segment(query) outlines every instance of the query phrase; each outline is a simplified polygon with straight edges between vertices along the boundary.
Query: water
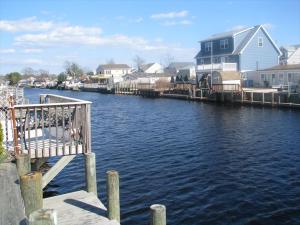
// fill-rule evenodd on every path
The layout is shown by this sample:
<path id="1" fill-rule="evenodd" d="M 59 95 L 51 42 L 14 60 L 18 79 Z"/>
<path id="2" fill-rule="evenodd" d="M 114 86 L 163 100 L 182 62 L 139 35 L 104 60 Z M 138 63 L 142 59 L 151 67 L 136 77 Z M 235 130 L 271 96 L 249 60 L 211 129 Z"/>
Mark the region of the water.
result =
<path id="1" fill-rule="evenodd" d="M 120 172 L 121 214 L 123 225 L 149 225 L 149 205 L 156 203 L 166 204 L 167 210 L 168 224 L 174 225 L 223 224 L 300 224 L 300 111 L 264 108 L 223 106 L 176 100 L 160 99 L 152 99 L 130 96 L 103 95 L 98 93 L 91 93 L 33 89 L 27 89 L 25 93 L 30 100 L 36 102 L 40 93 L 54 93 L 92 101 L 92 148 L 97 157 L 98 192 L 102 201 L 106 203 L 105 190 L 105 172 L 111 168 Z M 47 192 L 60 194 L 84 188 L 84 166 L 82 157 L 77 157 L 48 187 Z"/>

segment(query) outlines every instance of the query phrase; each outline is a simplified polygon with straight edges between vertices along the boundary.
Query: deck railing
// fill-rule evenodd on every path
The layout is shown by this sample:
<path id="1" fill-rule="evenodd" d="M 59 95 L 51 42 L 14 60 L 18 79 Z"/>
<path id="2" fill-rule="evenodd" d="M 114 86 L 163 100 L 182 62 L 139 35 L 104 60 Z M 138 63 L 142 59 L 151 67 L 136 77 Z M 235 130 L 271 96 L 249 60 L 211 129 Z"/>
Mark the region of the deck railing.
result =
<path id="1" fill-rule="evenodd" d="M 91 151 L 91 137 L 90 108 L 91 102 L 87 101 L 55 95 L 40 95 L 40 104 L 16 105 L 12 108 L 13 116 L 17 126 L 13 129 L 13 136 L 14 150 L 17 153 L 28 153 L 33 158 L 39 158 L 55 156 L 73 155 L 76 154 L 86 153 Z"/>

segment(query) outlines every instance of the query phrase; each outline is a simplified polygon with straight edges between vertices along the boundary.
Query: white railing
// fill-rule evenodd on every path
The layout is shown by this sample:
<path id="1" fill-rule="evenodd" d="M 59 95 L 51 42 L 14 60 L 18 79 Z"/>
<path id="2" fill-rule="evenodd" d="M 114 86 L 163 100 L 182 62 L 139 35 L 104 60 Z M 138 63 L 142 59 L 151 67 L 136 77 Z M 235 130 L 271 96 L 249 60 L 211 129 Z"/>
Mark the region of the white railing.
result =
<path id="1" fill-rule="evenodd" d="M 237 64 L 235 63 L 219 63 L 217 64 L 206 64 L 198 65 L 197 68 L 198 71 L 208 71 L 213 70 L 230 71 L 237 71 Z"/>

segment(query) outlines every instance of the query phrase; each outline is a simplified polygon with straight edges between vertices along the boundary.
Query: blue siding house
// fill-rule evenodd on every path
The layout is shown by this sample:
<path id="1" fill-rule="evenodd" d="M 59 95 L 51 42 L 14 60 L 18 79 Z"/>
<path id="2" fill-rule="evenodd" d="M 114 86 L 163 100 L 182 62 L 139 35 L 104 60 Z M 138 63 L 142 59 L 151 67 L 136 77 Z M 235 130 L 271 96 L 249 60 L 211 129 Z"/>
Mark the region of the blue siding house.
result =
<path id="1" fill-rule="evenodd" d="M 196 55 L 197 69 L 197 74 L 209 74 L 213 71 L 238 71 L 245 74 L 249 71 L 254 71 L 263 69 L 278 65 L 281 52 L 275 43 L 262 25 L 258 25 L 250 28 L 222 33 L 214 35 L 200 42 L 200 52 Z"/>

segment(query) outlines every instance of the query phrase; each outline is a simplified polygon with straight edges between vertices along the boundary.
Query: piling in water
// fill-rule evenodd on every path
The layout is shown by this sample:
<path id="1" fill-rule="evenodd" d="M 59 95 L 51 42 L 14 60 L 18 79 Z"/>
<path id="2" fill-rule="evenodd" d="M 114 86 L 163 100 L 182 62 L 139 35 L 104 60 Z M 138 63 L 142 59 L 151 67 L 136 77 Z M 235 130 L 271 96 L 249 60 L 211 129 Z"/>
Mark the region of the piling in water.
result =
<path id="1" fill-rule="evenodd" d="M 26 174 L 31 172 L 30 156 L 27 154 L 23 153 L 18 155 L 17 154 L 16 160 L 17 170 L 20 177 Z"/>
<path id="2" fill-rule="evenodd" d="M 40 209 L 31 213 L 29 217 L 29 225 L 58 225 L 57 218 L 57 214 L 56 210 L 52 209 Z"/>
<path id="3" fill-rule="evenodd" d="M 95 153 L 90 152 L 85 154 L 85 170 L 86 182 L 86 186 L 87 192 L 91 192 L 95 194 L 97 197 L 97 189 L 96 172 L 96 166 Z"/>
<path id="4" fill-rule="evenodd" d="M 25 209 L 25 213 L 27 217 L 34 211 L 42 208 L 43 207 L 43 203 L 42 182 L 42 174 L 39 172 L 31 172 L 20 177 L 20 185 L 22 196 L 24 201 Z"/>
<path id="5" fill-rule="evenodd" d="M 151 214 L 151 225 L 166 225 L 166 207 L 163 205 L 159 204 L 155 204 L 150 206 Z"/>
<path id="6" fill-rule="evenodd" d="M 108 218 L 111 220 L 117 220 L 119 223 L 120 221 L 120 209 L 119 190 L 119 175 L 117 171 L 112 170 L 107 172 L 107 191 L 108 211 Z"/>

